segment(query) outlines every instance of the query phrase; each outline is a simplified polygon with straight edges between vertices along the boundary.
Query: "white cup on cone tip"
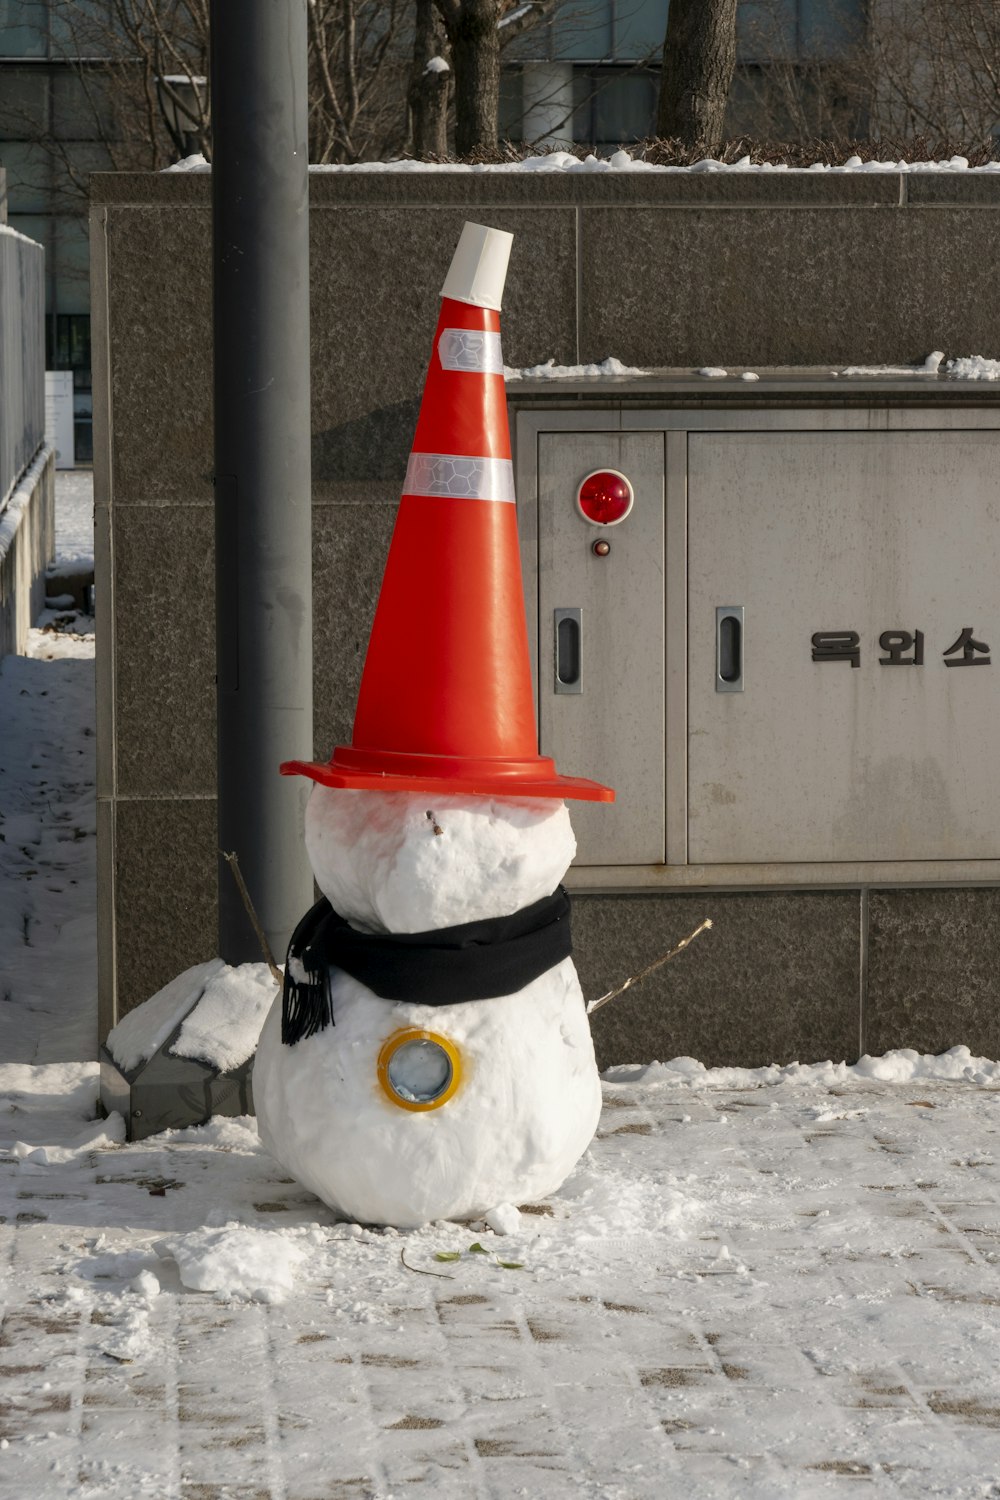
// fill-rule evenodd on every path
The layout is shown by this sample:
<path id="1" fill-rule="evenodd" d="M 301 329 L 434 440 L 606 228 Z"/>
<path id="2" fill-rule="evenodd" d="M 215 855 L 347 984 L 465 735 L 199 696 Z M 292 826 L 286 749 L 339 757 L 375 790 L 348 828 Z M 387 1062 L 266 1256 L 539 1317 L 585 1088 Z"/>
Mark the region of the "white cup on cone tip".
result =
<path id="1" fill-rule="evenodd" d="M 441 292 L 441 296 L 499 312 L 513 239 L 512 233 L 466 221 Z"/>

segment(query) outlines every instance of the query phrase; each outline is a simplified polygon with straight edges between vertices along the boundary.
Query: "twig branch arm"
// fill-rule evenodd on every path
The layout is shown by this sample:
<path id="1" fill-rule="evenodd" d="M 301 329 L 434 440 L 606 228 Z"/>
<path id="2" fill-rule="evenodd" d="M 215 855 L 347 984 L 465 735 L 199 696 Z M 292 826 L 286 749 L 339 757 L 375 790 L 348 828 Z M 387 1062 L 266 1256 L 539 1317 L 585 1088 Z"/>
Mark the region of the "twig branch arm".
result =
<path id="1" fill-rule="evenodd" d="M 672 949 L 649 964 L 636 974 L 628 978 L 620 985 L 590 1003 L 587 1007 L 587 1014 L 590 1015 L 607 1003 L 616 998 L 630 988 L 639 983 L 646 977 L 682 951 L 703 931 L 712 927 L 712 919 L 706 918 Z"/>
<path id="2" fill-rule="evenodd" d="M 249 918 L 253 927 L 266 962 L 275 981 L 279 986 L 283 986 L 283 975 L 275 960 L 273 953 L 260 923 L 240 869 L 238 857 L 235 852 L 227 852 L 223 850 L 222 854 L 232 872 Z"/>

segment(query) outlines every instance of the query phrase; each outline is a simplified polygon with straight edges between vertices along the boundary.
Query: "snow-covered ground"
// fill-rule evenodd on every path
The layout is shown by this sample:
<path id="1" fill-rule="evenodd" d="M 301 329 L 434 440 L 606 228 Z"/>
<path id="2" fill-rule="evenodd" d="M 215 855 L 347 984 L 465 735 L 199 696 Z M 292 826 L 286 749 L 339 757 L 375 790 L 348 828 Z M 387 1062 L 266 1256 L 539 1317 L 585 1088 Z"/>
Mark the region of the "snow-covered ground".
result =
<path id="1" fill-rule="evenodd" d="M 60 565 L 72 561 L 86 561 L 93 565 L 94 543 L 94 506 L 93 471 L 89 469 L 57 470 L 56 491 L 56 560 Z"/>
<path id="2" fill-rule="evenodd" d="M 661 1070 L 606 1084 L 604 1120 L 592 1149 L 560 1194 L 523 1208 L 512 1232 L 500 1237 L 481 1225 L 436 1224 L 404 1235 L 340 1223 L 261 1152 L 251 1120 L 223 1121 L 122 1146 L 119 1122 L 93 1123 L 97 1071 L 91 1063 L 7 1069 L 0 1190 L 6 1281 L 2 1352 L 5 1494 L 34 1496 L 392 1497 L 761 1497 L 855 1494 L 859 1482 L 886 1496 L 995 1496 L 1000 1465 L 998 1085 L 915 1077 L 907 1084 L 807 1069 L 776 1082 Z"/>
<path id="3" fill-rule="evenodd" d="M 7 656 L 0 661 L 0 1058 L 5 1062 L 44 1063 L 93 1058 L 96 1044 L 96 858 L 93 622 L 72 612 L 45 611 L 40 627 L 31 631 L 27 657 Z"/>
<path id="4" fill-rule="evenodd" d="M 435 1224 L 404 1234 L 339 1222 L 260 1149 L 252 1119 L 224 1120 L 126 1145 L 121 1119 L 96 1119 L 91 635 L 65 631 L 33 634 L 31 659 L 5 658 L 0 669 L 0 834 L 0 1493 L 13 1499 L 298 1500 L 510 1500 L 661 1500 L 812 1500 L 813 1496 L 987 1497 L 1000 1495 L 1000 1066 L 957 1047 L 937 1060 L 903 1052 L 857 1064 L 708 1070 L 690 1059 L 617 1068 L 604 1079 L 604 1118 L 591 1149 L 560 1192 L 486 1224 Z"/>

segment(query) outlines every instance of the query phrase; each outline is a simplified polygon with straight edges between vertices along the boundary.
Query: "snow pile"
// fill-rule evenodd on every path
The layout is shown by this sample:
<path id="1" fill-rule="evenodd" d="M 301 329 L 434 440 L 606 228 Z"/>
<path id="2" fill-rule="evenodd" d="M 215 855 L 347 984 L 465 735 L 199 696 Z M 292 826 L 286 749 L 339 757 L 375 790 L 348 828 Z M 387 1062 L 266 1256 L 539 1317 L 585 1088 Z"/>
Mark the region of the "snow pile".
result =
<path id="1" fill-rule="evenodd" d="M 95 1122 L 69 1140 L 57 1145 L 36 1146 L 24 1141 L 16 1141 L 12 1148 L 12 1155 L 28 1170 L 53 1166 L 63 1166 L 75 1163 L 88 1156 L 90 1152 L 109 1149 L 122 1144 L 126 1138 L 125 1121 L 119 1112 L 113 1112 L 105 1120 Z"/>
<path id="2" fill-rule="evenodd" d="M 507 383 L 522 379 L 566 379 L 605 378 L 611 376 L 640 376 L 650 373 L 645 369 L 627 366 L 615 357 L 609 357 L 600 362 L 570 366 L 557 365 L 554 358 L 531 367 L 515 368 L 504 366 L 504 376 Z"/>
<path id="3" fill-rule="evenodd" d="M 66 1063 L 43 1065 L 9 1063 L 0 1065 L 0 1151 L 22 1162 L 36 1149 L 45 1153 L 45 1161 L 40 1156 L 34 1164 L 43 1165 L 56 1157 L 49 1152 L 67 1148 L 75 1155 L 87 1137 L 96 1137 L 109 1128 L 110 1122 L 95 1122 L 99 1087 L 99 1065 L 95 1063 Z M 33 1142 L 15 1138 L 29 1125 Z M 58 1148 L 44 1143 L 59 1142 Z"/>
<path id="4" fill-rule="evenodd" d="M 992 381 L 1000 379 L 1000 361 L 977 355 L 965 357 L 958 357 L 948 362 L 946 372 L 950 377 L 972 380 L 985 380 Z"/>
<path id="5" fill-rule="evenodd" d="M 166 1130 L 155 1137 L 157 1143 L 172 1148 L 219 1150 L 231 1155 L 256 1155 L 261 1153 L 255 1117 L 251 1115 L 239 1116 L 218 1116 L 211 1117 L 205 1124 Z"/>
<path id="6" fill-rule="evenodd" d="M 256 1048 L 262 1026 L 276 995 L 276 983 L 265 963 L 246 963 L 236 967 L 223 966 L 208 982 L 200 999 L 183 1023 L 178 1038 L 170 1050 L 173 1055 L 201 1060 L 223 1072 L 238 1068 L 251 1057 Z"/>
<path id="7" fill-rule="evenodd" d="M 105 1315 L 107 1322 L 102 1325 L 103 1331 L 100 1341 L 101 1352 L 118 1364 L 130 1364 L 147 1353 L 150 1345 L 149 1313 L 148 1298 L 144 1298 L 137 1304 L 127 1305 L 114 1313 Z M 158 1291 L 159 1287 L 150 1273 L 141 1273 L 156 1285 Z"/>
<path id="8" fill-rule="evenodd" d="M 719 367 L 706 366 L 698 369 L 697 374 L 706 378 L 714 379 L 727 377 L 728 373 L 726 369 Z"/>
<path id="9" fill-rule="evenodd" d="M 522 1227 L 522 1217 L 518 1208 L 510 1203 L 503 1203 L 496 1206 L 485 1214 L 485 1224 L 499 1236 L 514 1234 Z"/>
<path id="10" fill-rule="evenodd" d="M 47 1116 L 47 1106 L 56 1112 L 64 1128 L 68 1122 L 93 1120 L 99 1089 L 99 1065 L 95 1062 L 69 1062 L 38 1066 L 15 1063 L 0 1063 L 0 1112 L 20 1113 L 30 1105 L 33 1117 Z M 0 1129 L 0 1149 L 5 1138 Z"/>
<path id="11" fill-rule="evenodd" d="M 424 68 L 424 73 L 442 73 L 451 71 L 449 65 L 445 59 L 439 56 L 434 56 L 428 60 Z"/>
<path id="12" fill-rule="evenodd" d="M 873 375 L 890 376 L 934 375 L 938 373 L 945 356 L 942 351 L 933 351 L 920 364 L 899 365 L 849 366 L 838 372 L 845 376 L 869 376 Z"/>
<path id="13" fill-rule="evenodd" d="M 75 619 L 66 625 L 53 621 L 51 612 L 45 609 L 39 618 L 40 624 L 29 632 L 25 657 L 37 661 L 93 661 L 95 653 L 94 618 L 76 612 Z"/>
<path id="14" fill-rule="evenodd" d="M 275 983 L 266 963 L 249 963 L 233 967 L 216 958 L 186 970 L 122 1019 L 107 1037 L 108 1051 L 125 1074 L 149 1059 L 178 1026 L 182 1027 L 170 1053 L 195 1059 L 224 1072 L 240 1066 L 253 1055 L 267 1011 L 275 997 Z"/>
<path id="15" fill-rule="evenodd" d="M 318 1228 L 277 1231 L 252 1229 L 231 1222 L 219 1228 L 198 1230 L 161 1239 L 153 1247 L 161 1259 L 176 1264 L 182 1284 L 190 1290 L 216 1293 L 224 1297 L 245 1299 L 268 1303 L 278 1303 L 293 1289 L 297 1271 L 308 1258 L 308 1247 L 323 1244 L 324 1236 Z"/>
<path id="16" fill-rule="evenodd" d="M 850 1070 L 854 1077 L 875 1079 L 882 1082 L 905 1083 L 920 1079 L 970 1082 L 979 1085 L 1000 1083 L 1000 1062 L 974 1057 L 967 1046 L 958 1045 L 939 1055 L 921 1054 L 912 1049 L 896 1049 L 876 1058 L 866 1054 Z"/>
<path id="17" fill-rule="evenodd" d="M 607 1084 L 667 1084 L 695 1089 L 751 1089 L 786 1083 L 818 1088 L 843 1083 L 850 1079 L 871 1079 L 891 1083 L 906 1083 L 916 1080 L 960 1081 L 980 1085 L 1000 1083 L 1000 1062 L 973 1056 L 968 1046 L 958 1045 L 941 1055 L 922 1054 L 907 1048 L 890 1051 L 878 1058 L 866 1054 L 854 1065 L 829 1061 L 805 1065 L 795 1062 L 786 1065 L 772 1064 L 762 1068 L 717 1067 L 709 1069 L 698 1060 L 688 1057 L 676 1057 L 671 1062 L 615 1066 L 601 1074 Z"/>
<path id="18" fill-rule="evenodd" d="M 211 172 L 211 166 L 202 153 L 194 153 L 161 170 L 166 173 L 203 172 Z"/>
<path id="19" fill-rule="evenodd" d="M 185 970 L 148 1000 L 128 1013 L 109 1033 L 106 1045 L 118 1066 L 127 1073 L 149 1059 L 170 1035 L 202 995 L 209 980 L 222 972 L 225 966 L 219 957 Z"/>

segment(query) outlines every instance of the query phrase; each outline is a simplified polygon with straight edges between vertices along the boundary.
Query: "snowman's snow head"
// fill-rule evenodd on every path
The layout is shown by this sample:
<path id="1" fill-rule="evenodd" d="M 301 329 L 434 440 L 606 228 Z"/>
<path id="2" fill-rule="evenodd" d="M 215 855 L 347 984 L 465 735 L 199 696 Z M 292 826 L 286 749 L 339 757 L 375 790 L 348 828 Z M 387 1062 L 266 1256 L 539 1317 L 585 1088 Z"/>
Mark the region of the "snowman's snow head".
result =
<path id="1" fill-rule="evenodd" d="M 417 932 L 510 914 L 552 893 L 564 875 L 577 849 L 565 803 L 559 800 L 334 789 L 316 783 L 308 800 L 304 836 L 316 882 L 335 909 L 356 927 L 372 932 Z"/>

